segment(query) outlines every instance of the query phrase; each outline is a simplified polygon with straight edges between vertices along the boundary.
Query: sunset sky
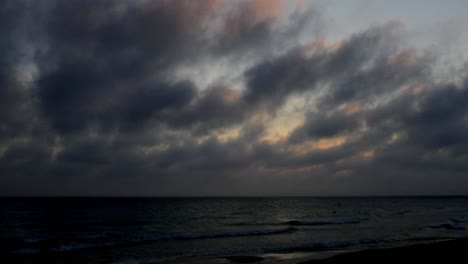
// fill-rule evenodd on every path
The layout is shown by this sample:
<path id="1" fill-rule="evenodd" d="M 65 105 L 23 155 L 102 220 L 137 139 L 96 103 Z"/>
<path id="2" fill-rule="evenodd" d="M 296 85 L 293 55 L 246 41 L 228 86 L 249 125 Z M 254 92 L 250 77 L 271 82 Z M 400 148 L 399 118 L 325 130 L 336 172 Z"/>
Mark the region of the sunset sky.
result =
<path id="1" fill-rule="evenodd" d="M 468 195 L 468 9 L 468 1 L 386 1 L 357 0 L 353 1 L 209 0 L 117 0 L 113 1 L 79 0 L 0 0 L 0 195 L 140 196 L 335 195 Z"/>

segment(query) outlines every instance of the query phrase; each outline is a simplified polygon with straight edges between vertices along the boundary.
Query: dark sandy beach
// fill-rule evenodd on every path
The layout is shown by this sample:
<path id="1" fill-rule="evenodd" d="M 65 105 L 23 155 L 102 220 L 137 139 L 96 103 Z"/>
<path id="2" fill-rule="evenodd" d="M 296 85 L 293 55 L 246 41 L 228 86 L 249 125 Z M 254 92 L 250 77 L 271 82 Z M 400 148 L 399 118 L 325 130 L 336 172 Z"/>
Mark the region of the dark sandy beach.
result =
<path id="1" fill-rule="evenodd" d="M 332 263 L 394 263 L 412 261 L 416 261 L 419 263 L 431 262 L 440 263 L 451 263 L 462 260 L 466 255 L 466 251 L 468 248 L 468 238 L 462 238 L 453 240 L 437 242 L 425 244 L 419 244 L 392 248 L 380 249 L 370 249 L 359 251 L 338 254 L 328 258 L 320 259 L 311 259 L 307 260 L 293 259 L 288 260 L 282 259 L 275 260 L 270 258 L 263 258 L 256 256 L 247 256 L 227 257 L 228 262 L 235 263 L 288 263 L 309 264 Z"/>
<path id="2" fill-rule="evenodd" d="M 322 260 L 312 260 L 299 263 L 302 264 L 325 263 L 380 263 L 385 262 L 394 263 L 412 261 L 417 261 L 420 263 L 427 263 L 431 262 L 442 263 L 451 263 L 463 260 L 466 256 L 466 250 L 468 250 L 468 238 L 463 238 L 454 240 L 438 242 L 427 244 L 420 244 L 402 247 L 383 249 L 371 249 L 360 251 L 341 254 Z"/>

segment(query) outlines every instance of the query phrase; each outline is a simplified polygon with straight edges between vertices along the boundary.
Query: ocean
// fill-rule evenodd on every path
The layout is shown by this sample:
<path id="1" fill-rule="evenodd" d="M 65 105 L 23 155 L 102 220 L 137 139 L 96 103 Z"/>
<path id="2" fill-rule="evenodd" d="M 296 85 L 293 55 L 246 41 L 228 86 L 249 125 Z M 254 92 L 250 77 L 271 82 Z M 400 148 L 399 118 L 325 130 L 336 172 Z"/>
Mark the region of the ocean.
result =
<path id="1" fill-rule="evenodd" d="M 468 236 L 468 197 L 332 197 L 328 198 L 310 197 L 244 197 L 240 198 L 0 198 L 0 253 L 7 263 L 36 263 L 44 261 L 51 263 L 178 263 L 191 262 L 198 259 L 213 260 L 232 255 L 263 255 L 274 254 L 278 256 L 305 252 L 314 254 L 404 245 Z"/>

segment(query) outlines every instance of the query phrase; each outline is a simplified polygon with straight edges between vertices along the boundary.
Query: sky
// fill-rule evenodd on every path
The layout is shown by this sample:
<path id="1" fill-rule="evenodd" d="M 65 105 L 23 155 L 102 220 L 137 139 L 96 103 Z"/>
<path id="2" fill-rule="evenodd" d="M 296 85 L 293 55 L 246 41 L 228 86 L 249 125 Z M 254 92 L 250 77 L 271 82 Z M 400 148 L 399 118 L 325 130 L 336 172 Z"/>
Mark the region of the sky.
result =
<path id="1" fill-rule="evenodd" d="M 93 0 L 0 0 L 0 196 L 257 196 L 398 195 L 468 195 L 468 2 L 462 0 L 440 1 L 410 1 L 356 0 L 352 1 L 222 0 L 111 0 L 107 1 Z"/>

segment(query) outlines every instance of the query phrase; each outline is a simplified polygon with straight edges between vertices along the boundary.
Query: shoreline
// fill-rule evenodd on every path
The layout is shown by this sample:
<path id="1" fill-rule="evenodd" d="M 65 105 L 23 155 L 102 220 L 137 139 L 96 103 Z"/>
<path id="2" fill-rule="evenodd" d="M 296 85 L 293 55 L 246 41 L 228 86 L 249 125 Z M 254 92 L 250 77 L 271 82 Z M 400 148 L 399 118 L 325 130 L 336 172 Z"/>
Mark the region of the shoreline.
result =
<path id="1" fill-rule="evenodd" d="M 392 248 L 369 249 L 335 255 L 329 258 L 314 260 L 310 260 L 297 263 L 300 264 L 328 263 L 340 263 L 357 261 L 366 263 L 383 261 L 387 262 L 415 260 L 422 262 L 431 261 L 440 261 L 444 263 L 462 259 L 466 254 L 464 250 L 468 249 L 468 237 L 429 243 L 411 245 Z"/>
<path id="2" fill-rule="evenodd" d="M 168 263 L 185 263 L 196 264 L 200 263 L 225 264 L 248 263 L 271 264 L 277 263 L 282 264 L 294 264 L 349 263 L 356 261 L 360 263 L 372 263 L 415 260 L 420 261 L 439 261 L 444 263 L 454 261 L 465 256 L 464 250 L 468 249 L 468 237 L 448 240 L 407 245 L 398 245 L 394 247 L 384 248 L 372 248 L 353 250 L 329 250 L 305 252 L 274 253 L 255 255 L 228 255 L 216 257 L 189 257 L 167 262 Z M 81 263 L 86 260 L 81 253 L 73 252 L 68 252 L 59 255 L 43 253 L 35 256 L 31 255 L 15 256 L 3 257 L 10 263 L 37 263 L 43 261 L 47 263 L 63 263 L 63 261 L 71 263 Z M 87 261 L 93 262 L 95 260 L 87 258 Z M 75 258 L 77 254 L 82 256 Z"/>
<path id="3" fill-rule="evenodd" d="M 385 248 L 374 248 L 351 251 L 344 250 L 330 251 L 327 257 L 327 251 L 303 253 L 272 254 L 262 255 L 227 256 L 217 259 L 222 261 L 216 263 L 248 263 L 271 264 L 275 263 L 290 264 L 310 264 L 333 263 L 353 263 L 356 261 L 359 263 L 372 263 L 402 261 L 439 261 L 445 263 L 461 259 L 466 255 L 464 251 L 468 249 L 468 237 L 448 240 L 408 245 Z"/>

